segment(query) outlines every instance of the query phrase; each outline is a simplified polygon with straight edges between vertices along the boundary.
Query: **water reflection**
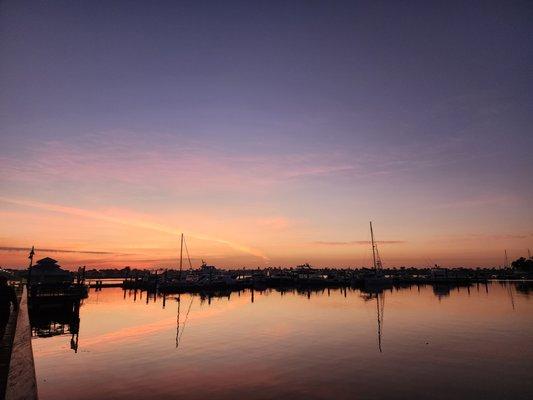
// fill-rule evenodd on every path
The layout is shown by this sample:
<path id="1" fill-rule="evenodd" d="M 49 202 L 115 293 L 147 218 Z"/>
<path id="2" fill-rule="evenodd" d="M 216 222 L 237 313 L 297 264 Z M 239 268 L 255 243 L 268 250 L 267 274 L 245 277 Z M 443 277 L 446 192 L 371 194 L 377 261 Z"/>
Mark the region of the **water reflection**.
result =
<path id="1" fill-rule="evenodd" d="M 381 354 L 383 352 L 382 345 L 382 339 L 384 323 L 384 318 L 385 296 L 385 291 L 381 290 L 376 290 L 372 291 L 362 292 L 362 298 L 366 301 L 373 301 L 375 298 L 376 306 L 377 328 L 377 337 L 378 349 Z"/>
<path id="2" fill-rule="evenodd" d="M 516 291 L 529 297 L 529 296 L 533 290 L 533 282 L 519 282 L 514 284 Z"/>
<path id="3" fill-rule="evenodd" d="M 29 316 L 30 320 L 32 337 L 47 338 L 57 336 L 70 336 L 70 348 L 77 354 L 79 343 L 80 315 L 80 308 L 82 304 L 82 300 L 76 299 L 65 299 L 49 298 L 41 299 L 32 299 L 29 304 Z"/>
<path id="4" fill-rule="evenodd" d="M 533 338 L 531 282 L 495 282 L 484 285 L 398 285 L 387 288 L 287 288 L 205 292 L 174 295 L 136 290 L 104 289 L 99 292 L 92 291 L 83 303 L 33 308 L 31 318 L 40 395 L 42 399 L 61 397 L 86 399 L 106 397 L 106 393 L 114 393 L 113 398 L 135 398 L 146 397 L 203 399 L 257 398 L 259 392 L 263 398 L 388 398 L 392 387 L 399 397 L 446 398 L 433 387 L 445 387 L 450 380 L 455 383 L 448 397 L 525 398 L 531 393 L 527 377 L 533 352 L 528 345 Z M 501 365 L 513 365 L 512 374 L 500 375 Z M 371 371 L 381 370 L 382 377 L 379 384 Z M 67 351 L 67 335 L 71 335 L 71 348 L 78 352 Z M 82 318 L 82 340 L 77 340 Z M 385 330 L 385 300 L 387 304 L 387 325 Z"/>
<path id="5" fill-rule="evenodd" d="M 176 342 L 176 348 L 178 348 L 188 321 L 189 316 L 194 300 L 194 296 L 191 296 L 190 299 L 183 322 L 183 323 L 180 331 L 180 313 L 181 299 L 181 295 L 179 295 L 176 299 L 178 304 L 177 309 L 177 319 Z M 228 299 L 229 301 L 229 297 L 228 295 Z"/>
<path id="6" fill-rule="evenodd" d="M 233 293 L 239 297 L 243 294 L 248 294 L 253 305 L 256 294 L 263 295 L 278 293 L 283 297 L 288 294 L 292 294 L 310 299 L 314 296 L 324 296 L 331 297 L 331 292 L 340 292 L 342 296 L 346 297 L 348 293 L 358 293 L 365 302 L 376 301 L 376 330 L 379 353 L 383 352 L 382 342 L 384 325 L 385 295 L 386 291 L 412 290 L 415 286 L 419 294 L 422 286 L 430 286 L 433 293 L 440 301 L 464 289 L 470 296 L 470 290 L 473 285 L 479 293 L 480 289 L 480 284 L 471 285 L 439 284 L 429 285 L 396 285 L 388 289 L 378 288 L 360 288 L 356 289 L 348 287 L 336 288 L 271 288 L 260 290 L 255 289 L 231 290 L 218 290 L 196 293 L 189 296 L 189 300 L 183 310 L 182 303 L 182 294 L 168 296 L 166 293 L 150 292 L 135 289 L 123 290 L 123 299 L 135 302 L 144 300 L 145 304 L 161 301 L 164 310 L 168 299 L 175 301 L 177 306 L 176 324 L 175 347 L 179 348 L 195 298 L 199 298 L 200 304 L 211 305 L 212 299 L 226 299 L 230 301 Z M 30 319 L 32 330 L 32 337 L 39 338 L 47 338 L 55 336 L 71 336 L 70 347 L 77 354 L 79 343 L 80 309 L 83 305 L 83 300 L 49 300 L 34 300 L 30 305 Z M 514 291 L 529 297 L 533 288 L 533 282 L 515 282 L 501 281 L 496 284 L 504 287 L 509 299 L 513 311 L 515 309 Z M 482 284 L 487 295 L 489 292 L 489 283 Z M 100 292 L 102 288 L 96 288 L 93 293 Z"/>

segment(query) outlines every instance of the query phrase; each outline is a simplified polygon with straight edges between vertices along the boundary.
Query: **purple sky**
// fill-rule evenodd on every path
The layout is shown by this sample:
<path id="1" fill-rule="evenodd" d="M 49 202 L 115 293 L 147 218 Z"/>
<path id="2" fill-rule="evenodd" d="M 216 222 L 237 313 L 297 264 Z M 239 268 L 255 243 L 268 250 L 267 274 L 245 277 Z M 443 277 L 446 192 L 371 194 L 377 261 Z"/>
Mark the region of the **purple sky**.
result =
<path id="1" fill-rule="evenodd" d="M 67 1 L 33 2 L 8 0 L 0 3 L 0 242 L 0 248 L 36 246 L 74 251 L 98 251 L 117 254 L 117 258 L 70 258 L 67 263 L 165 263 L 176 257 L 175 233 L 183 231 L 191 237 L 196 259 L 206 257 L 221 265 L 287 265 L 308 261 L 318 265 L 354 265 L 367 262 L 366 246 L 368 220 L 374 220 L 383 245 L 384 264 L 496 265 L 502 262 L 504 248 L 517 257 L 533 246 L 533 135 L 532 34 L 533 6 L 530 1 L 468 2 L 292 1 L 192 2 L 168 1 Z M 5 263 L 24 264 L 26 259 L 19 251 L 0 251 Z"/>

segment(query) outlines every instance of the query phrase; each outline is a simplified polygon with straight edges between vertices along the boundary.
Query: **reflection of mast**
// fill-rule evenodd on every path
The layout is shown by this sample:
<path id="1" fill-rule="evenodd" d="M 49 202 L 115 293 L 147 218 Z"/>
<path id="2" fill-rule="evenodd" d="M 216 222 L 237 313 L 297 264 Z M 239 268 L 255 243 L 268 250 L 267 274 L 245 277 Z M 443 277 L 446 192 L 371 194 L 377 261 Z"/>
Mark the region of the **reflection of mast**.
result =
<path id="1" fill-rule="evenodd" d="M 179 293 L 177 299 L 178 304 L 177 315 L 176 345 L 176 348 L 178 348 L 181 338 L 183 334 L 192 304 L 194 298 L 191 294 L 191 299 L 183 324 L 183 326 L 180 333 L 180 315 L 181 297 L 181 293 Z M 187 255 L 190 269 L 192 269 L 192 265 L 186 242 L 185 241 L 183 233 L 181 235 L 180 249 L 179 272 L 179 283 L 181 283 L 182 278 L 183 256 L 183 248 L 185 245 L 185 248 Z"/>
<path id="2" fill-rule="evenodd" d="M 181 295 L 179 292 L 177 299 L 178 304 L 177 311 L 177 322 L 176 343 L 176 348 L 178 347 L 179 343 L 180 321 L 180 311 L 181 299 Z M 181 283 L 182 273 L 183 250 L 183 248 L 184 236 L 182 232 L 181 234 L 180 249 L 179 271 L 179 283 Z"/>
<path id="3" fill-rule="evenodd" d="M 381 354 L 382 351 L 382 336 L 384 312 L 385 293 L 376 293 L 377 320 L 378 345 L 378 347 Z"/>
<path id="4" fill-rule="evenodd" d="M 513 297 L 512 287 L 510 283 L 511 282 L 506 282 L 506 285 L 507 291 L 510 297 L 512 308 L 514 310 L 515 310 L 514 295 Z"/>
<path id="5" fill-rule="evenodd" d="M 179 342 L 180 323 L 180 306 L 181 302 L 180 295 L 179 293 L 177 299 L 178 304 L 177 311 L 177 322 L 176 341 L 176 348 L 178 348 Z"/>
<path id="6" fill-rule="evenodd" d="M 185 318 L 183 322 L 183 325 L 180 332 L 180 305 L 181 301 L 180 296 L 179 294 L 177 299 L 178 303 L 178 309 L 177 320 L 176 341 L 176 348 L 178 348 L 180 342 L 184 332 L 188 318 L 192 305 L 194 298 L 191 294 L 191 300 L 189 304 Z"/>

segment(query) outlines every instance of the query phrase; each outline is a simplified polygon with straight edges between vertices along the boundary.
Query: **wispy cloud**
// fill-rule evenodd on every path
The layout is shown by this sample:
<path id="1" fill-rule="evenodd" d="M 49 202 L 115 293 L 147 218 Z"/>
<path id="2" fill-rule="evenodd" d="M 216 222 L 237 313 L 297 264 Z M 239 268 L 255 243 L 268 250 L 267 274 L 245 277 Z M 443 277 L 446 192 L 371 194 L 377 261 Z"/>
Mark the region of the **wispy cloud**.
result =
<path id="1" fill-rule="evenodd" d="M 524 235 L 516 234 L 494 234 L 490 235 L 478 234 L 471 234 L 470 237 L 474 239 L 491 239 L 495 240 L 516 239 L 525 239 L 532 235 L 530 235 L 522 234 Z"/>
<path id="2" fill-rule="evenodd" d="M 86 135 L 71 141 L 48 141 L 31 150 L 23 149 L 15 154 L 0 154 L 0 178 L 5 181 L 30 182 L 48 180 L 82 182 L 86 185 L 105 182 L 118 182 L 137 185 L 184 188 L 191 190 L 205 187 L 249 190 L 253 187 L 269 185 L 282 181 L 314 176 L 324 176 L 339 173 L 358 173 L 358 163 L 346 161 L 344 156 L 330 152 L 327 156 L 320 152 L 304 151 L 269 154 L 254 152 L 249 154 L 211 146 L 191 140 L 180 139 L 170 135 L 153 133 L 142 135 L 131 132 L 118 131 L 107 134 L 96 134 Z"/>
<path id="3" fill-rule="evenodd" d="M 259 218 L 254 221 L 258 226 L 267 228 L 275 230 L 281 230 L 286 228 L 290 226 L 292 222 L 288 219 L 283 217 L 273 217 L 269 218 Z"/>
<path id="4" fill-rule="evenodd" d="M 35 251 L 39 252 L 58 253 L 65 253 L 82 254 L 105 255 L 132 255 L 130 254 L 113 252 L 103 251 L 98 251 L 76 250 L 57 249 L 49 248 L 35 248 Z M 29 252 L 31 248 L 23 247 L 18 247 L 0 246 L 0 251 L 11 252 Z"/>
<path id="5" fill-rule="evenodd" d="M 174 228 L 146 220 L 142 220 L 130 218 L 120 218 L 100 212 L 96 211 L 87 210 L 79 208 L 47 203 L 24 199 L 16 199 L 4 197 L 0 197 L 0 201 L 12 204 L 66 214 L 118 224 L 156 231 L 171 235 L 178 236 L 185 230 Z M 267 261 L 268 257 L 258 250 L 244 245 L 227 240 L 189 231 L 189 235 L 198 239 L 210 241 L 226 245 L 235 250 L 249 254 Z"/>
<path id="6" fill-rule="evenodd" d="M 458 200 L 441 203 L 432 205 L 432 208 L 439 209 L 452 209 L 471 208 L 487 206 L 506 206 L 517 203 L 520 199 L 515 196 L 505 195 L 496 195 L 494 196 L 489 196 Z"/>
<path id="7" fill-rule="evenodd" d="M 533 234 L 529 233 L 517 234 L 491 234 L 471 233 L 469 234 L 447 235 L 438 236 L 434 239 L 430 241 L 435 243 L 450 242 L 458 243 L 471 242 L 503 241 L 508 240 L 524 240 L 533 237 Z"/>
<path id="8" fill-rule="evenodd" d="M 354 241 L 317 241 L 311 243 L 324 246 L 348 246 L 365 245 L 369 245 L 372 243 L 367 240 L 358 240 Z M 377 244 L 402 244 L 407 242 L 398 240 L 386 240 L 384 241 L 376 241 Z"/>
<path id="9" fill-rule="evenodd" d="M 153 132 L 140 134 L 135 132 L 118 130 L 78 136 L 74 139 L 58 141 L 48 140 L 31 149 L 22 148 L 15 152 L 0 154 L 0 178 L 5 181 L 30 182 L 48 180 L 82 182 L 86 185 L 93 183 L 114 182 L 147 186 L 176 187 L 186 187 L 191 190 L 208 186 L 218 188 L 245 189 L 303 178 L 339 175 L 362 176 L 382 176 L 454 162 L 457 157 L 472 157 L 467 153 L 461 153 L 461 143 L 447 141 L 441 145 L 418 143 L 391 150 L 365 148 L 349 149 L 329 145 L 326 152 L 321 148 L 288 148 L 281 152 L 265 152 L 255 149 L 249 150 L 226 148 L 173 135 Z M 357 157 L 353 158 L 353 151 L 358 151 Z"/>

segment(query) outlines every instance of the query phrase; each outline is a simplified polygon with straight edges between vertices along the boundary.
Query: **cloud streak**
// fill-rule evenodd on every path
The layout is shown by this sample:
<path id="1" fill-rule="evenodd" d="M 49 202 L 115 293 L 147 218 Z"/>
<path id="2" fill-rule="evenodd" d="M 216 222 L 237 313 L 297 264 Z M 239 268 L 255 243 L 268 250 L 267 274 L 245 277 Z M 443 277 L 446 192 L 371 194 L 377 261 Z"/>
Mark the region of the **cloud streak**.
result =
<path id="1" fill-rule="evenodd" d="M 84 254 L 103 255 L 132 255 L 130 254 L 113 252 L 101 251 L 95 251 L 73 250 L 60 249 L 46 248 L 35 248 L 35 251 L 39 252 L 62 253 Z M 23 247 L 18 247 L 0 246 L 0 251 L 11 252 L 29 252 L 31 248 Z"/>
<path id="2" fill-rule="evenodd" d="M 32 150 L 22 149 L 15 154 L 0 154 L 0 178 L 6 181 L 31 182 L 46 180 L 78 182 L 82 181 L 86 184 L 100 184 L 104 182 L 115 182 L 152 187 L 186 187 L 190 190 L 201 190 L 206 187 L 239 190 L 245 187 L 248 192 L 251 187 L 269 186 L 277 182 L 313 177 L 322 177 L 342 173 L 357 174 L 361 172 L 361 163 L 346 159 L 346 154 L 330 154 L 327 158 L 322 152 L 286 152 L 282 154 L 266 154 L 252 151 L 248 154 L 237 153 L 232 149 L 213 148 L 206 144 L 159 133 L 150 133 L 150 140 L 134 132 L 114 131 L 105 134 L 101 133 L 85 135 L 74 141 L 49 141 Z"/>
<path id="3" fill-rule="evenodd" d="M 72 207 L 41 202 L 24 199 L 16 199 L 4 197 L 0 197 L 0 201 L 12 204 L 49 211 L 98 220 L 111 223 L 125 225 L 159 232 L 171 235 L 178 236 L 184 231 L 160 224 L 148 221 L 130 218 L 119 218 L 99 212 Z M 247 246 L 224 239 L 212 237 L 199 233 L 189 233 L 189 236 L 202 240 L 210 241 L 225 245 L 235 250 L 252 255 L 267 261 L 268 257 L 258 250 Z"/>
<path id="4" fill-rule="evenodd" d="M 372 241 L 364 240 L 358 240 L 354 241 L 316 241 L 311 243 L 316 245 L 327 246 L 347 246 L 366 245 L 370 245 Z M 381 244 L 403 244 L 407 242 L 399 240 L 386 240 L 384 241 L 377 241 L 374 243 Z"/>
<path id="5" fill-rule="evenodd" d="M 438 237 L 430 242 L 484 242 L 491 241 L 520 240 L 524 240 L 533 237 L 533 233 L 513 234 L 486 234 L 473 233 L 469 234 L 459 235 L 436 236 Z"/>
<path id="6" fill-rule="evenodd" d="M 473 198 L 462 200 L 453 201 L 446 203 L 436 204 L 431 208 L 438 209 L 452 209 L 475 208 L 481 207 L 500 206 L 507 206 L 515 204 L 519 201 L 519 198 L 515 196 L 505 195 L 496 195 L 498 196 L 487 197 Z"/>

